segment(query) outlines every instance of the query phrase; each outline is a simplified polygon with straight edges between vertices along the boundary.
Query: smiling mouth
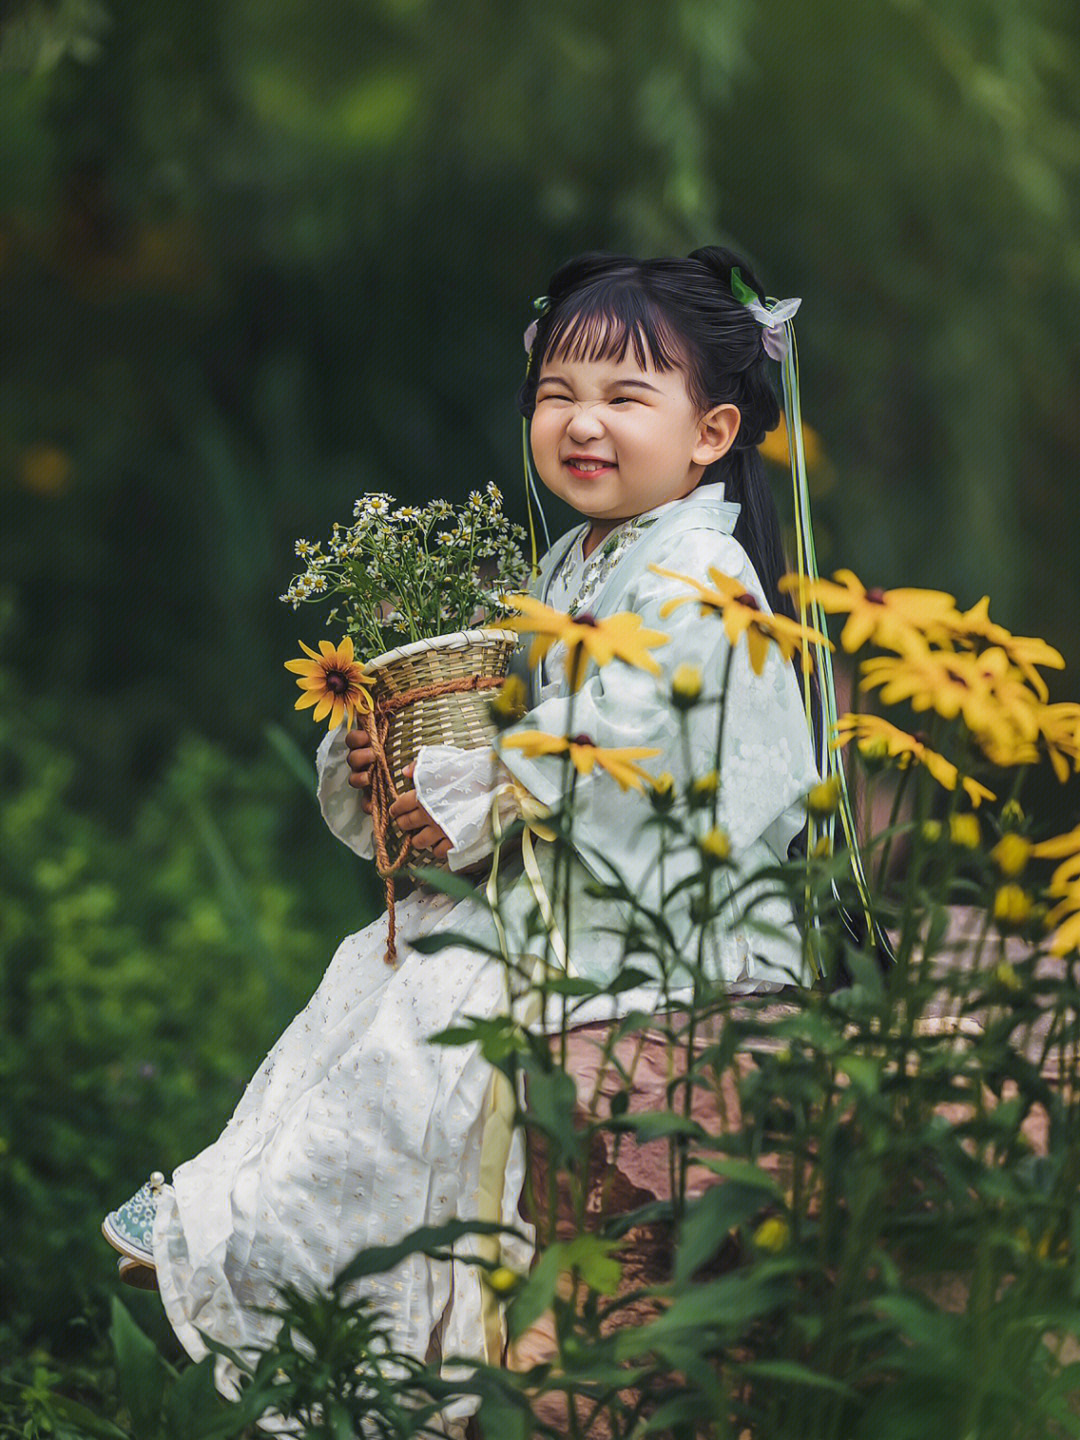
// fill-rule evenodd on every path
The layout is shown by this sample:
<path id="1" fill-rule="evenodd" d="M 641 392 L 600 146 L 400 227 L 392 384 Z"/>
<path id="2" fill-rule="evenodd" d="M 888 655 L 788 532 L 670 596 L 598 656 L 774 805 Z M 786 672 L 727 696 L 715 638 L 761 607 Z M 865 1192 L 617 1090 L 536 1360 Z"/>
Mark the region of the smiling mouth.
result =
<path id="1" fill-rule="evenodd" d="M 601 471 L 615 468 L 612 462 L 580 459 L 572 456 L 564 462 L 568 469 L 583 475 L 594 474 Z"/>

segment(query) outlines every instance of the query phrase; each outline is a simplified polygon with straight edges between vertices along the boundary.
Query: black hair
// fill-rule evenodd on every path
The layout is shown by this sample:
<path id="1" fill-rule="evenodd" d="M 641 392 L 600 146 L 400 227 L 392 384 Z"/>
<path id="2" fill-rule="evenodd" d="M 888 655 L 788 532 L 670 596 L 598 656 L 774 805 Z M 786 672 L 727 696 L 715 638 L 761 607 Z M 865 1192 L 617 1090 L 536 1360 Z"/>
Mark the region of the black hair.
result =
<path id="1" fill-rule="evenodd" d="M 748 262 L 727 248 L 712 246 L 694 250 L 689 256 L 644 260 L 598 252 L 581 255 L 558 268 L 547 285 L 548 307 L 539 315 L 526 378 L 518 395 L 521 414 L 531 419 L 543 357 L 557 352 L 572 360 L 609 358 L 620 362 L 631 348 L 639 364 L 661 370 L 683 369 L 692 401 L 704 412 L 720 404 L 734 404 L 741 414 L 736 441 L 726 454 L 707 468 L 700 483 L 723 482 L 725 497 L 741 506 L 733 536 L 746 551 L 773 611 L 797 619 L 792 599 L 778 590 L 779 577 L 788 569 L 777 509 L 757 446 L 780 422 L 780 410 L 763 343 L 762 326 L 732 292 L 732 271 L 738 267 L 742 281 L 764 301 L 763 290 Z M 815 674 L 810 685 L 815 718 L 819 713 L 820 697 Z"/>

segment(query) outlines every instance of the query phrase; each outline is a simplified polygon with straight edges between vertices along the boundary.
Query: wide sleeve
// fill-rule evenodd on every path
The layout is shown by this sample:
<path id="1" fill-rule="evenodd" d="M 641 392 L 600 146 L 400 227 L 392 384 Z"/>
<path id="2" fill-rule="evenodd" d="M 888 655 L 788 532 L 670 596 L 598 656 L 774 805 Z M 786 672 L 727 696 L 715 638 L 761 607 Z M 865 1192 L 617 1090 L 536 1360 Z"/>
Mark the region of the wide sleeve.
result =
<path id="1" fill-rule="evenodd" d="M 577 695 L 561 694 L 540 702 L 510 734 L 532 730 L 560 736 L 586 735 L 596 747 L 656 747 L 657 757 L 642 762 L 652 773 L 671 772 L 679 788 L 714 769 L 719 703 L 702 704 L 687 715 L 685 738 L 670 698 L 671 673 L 684 662 L 701 668 L 704 696 L 718 697 L 730 649 L 721 619 L 690 602 L 661 618 L 664 601 L 686 594 L 689 588 L 638 565 L 612 608 L 639 614 L 647 627 L 668 634 L 669 642 L 653 652 L 663 671 L 658 677 L 619 661 L 591 672 Z M 762 675 L 753 674 L 744 640 L 734 649 L 726 704 L 718 820 L 728 832 L 736 855 L 764 837 L 780 857 L 799 827 L 796 802 L 817 779 L 800 689 L 793 668 L 771 647 Z M 625 881 L 641 893 L 655 887 L 656 830 L 643 828 L 651 810 L 646 794 L 623 790 L 598 767 L 575 783 L 574 838 L 581 857 L 603 876 L 608 859 L 618 866 Z M 710 529 L 672 534 L 669 552 L 651 555 L 655 562 L 707 583 L 710 564 L 739 580 L 767 609 L 756 574 L 739 543 Z M 517 749 L 500 749 L 506 768 L 540 801 L 553 807 L 563 794 L 561 757 L 527 759 Z"/>
<path id="2" fill-rule="evenodd" d="M 443 745 L 421 746 L 413 775 L 418 801 L 452 841 L 446 860 L 452 871 L 465 869 L 490 855 L 495 845 L 493 809 L 503 830 L 522 815 L 528 798 L 490 746 L 466 749 Z"/>
<path id="3" fill-rule="evenodd" d="M 361 808 L 361 792 L 347 784 L 350 772 L 346 761 L 345 726 L 340 725 L 323 739 L 316 754 L 317 784 L 317 797 L 323 817 L 332 833 L 358 855 L 369 860 L 374 858 L 374 850 L 371 817 Z"/>

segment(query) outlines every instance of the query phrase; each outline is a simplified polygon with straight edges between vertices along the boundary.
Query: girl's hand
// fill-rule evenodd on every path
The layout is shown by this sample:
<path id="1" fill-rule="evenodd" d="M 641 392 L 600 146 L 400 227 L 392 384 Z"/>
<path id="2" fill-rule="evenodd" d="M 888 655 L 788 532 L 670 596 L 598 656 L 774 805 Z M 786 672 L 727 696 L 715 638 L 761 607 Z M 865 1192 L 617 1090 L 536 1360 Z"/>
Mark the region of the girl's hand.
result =
<path id="1" fill-rule="evenodd" d="M 370 747 L 369 736 L 365 730 L 353 729 L 347 732 L 345 739 L 347 750 L 346 760 L 351 772 L 348 778 L 348 784 L 352 787 L 366 792 L 370 791 L 372 771 L 375 761 L 374 751 Z M 365 793 L 361 800 L 362 809 L 370 815 L 372 807 L 369 794 Z"/>
<path id="2" fill-rule="evenodd" d="M 437 858 L 444 859 L 452 846 L 452 840 L 419 803 L 414 790 L 401 795 L 392 803 L 389 813 L 401 831 L 411 837 L 416 848 L 426 850 L 435 854 Z M 403 775 L 411 778 L 414 771 L 414 764 L 403 768 Z"/>

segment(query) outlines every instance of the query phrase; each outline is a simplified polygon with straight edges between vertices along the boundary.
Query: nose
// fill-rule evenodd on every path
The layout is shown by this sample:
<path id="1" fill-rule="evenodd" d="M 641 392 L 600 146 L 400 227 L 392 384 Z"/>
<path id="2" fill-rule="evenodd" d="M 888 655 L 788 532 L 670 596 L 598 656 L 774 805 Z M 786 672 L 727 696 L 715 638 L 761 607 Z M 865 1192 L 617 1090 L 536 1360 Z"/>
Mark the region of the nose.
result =
<path id="1" fill-rule="evenodd" d="M 574 407 L 573 412 L 567 420 L 566 429 L 567 436 L 574 441 L 583 441 L 590 438 L 594 438 L 604 433 L 604 427 L 600 417 L 589 407 L 580 404 Z"/>

